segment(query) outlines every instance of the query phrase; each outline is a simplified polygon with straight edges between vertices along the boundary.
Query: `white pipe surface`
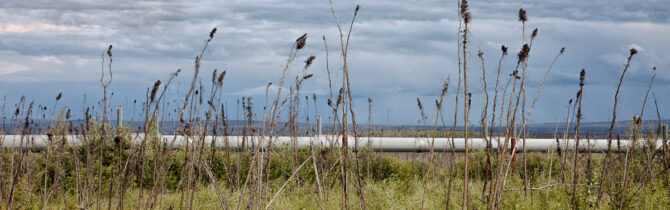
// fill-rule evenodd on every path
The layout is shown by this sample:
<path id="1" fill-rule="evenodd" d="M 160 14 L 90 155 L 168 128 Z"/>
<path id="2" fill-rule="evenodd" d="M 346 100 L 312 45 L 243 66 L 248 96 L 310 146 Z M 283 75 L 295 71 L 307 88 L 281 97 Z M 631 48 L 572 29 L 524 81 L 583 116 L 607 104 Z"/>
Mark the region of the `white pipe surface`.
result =
<path id="1" fill-rule="evenodd" d="M 261 148 L 266 148 L 270 139 L 273 143 L 274 147 L 291 146 L 294 142 L 296 147 L 339 147 L 342 138 L 326 135 L 312 137 L 296 137 L 282 136 L 270 138 L 266 137 L 261 141 L 261 136 L 204 136 L 204 145 L 210 145 L 213 139 L 217 148 L 221 149 L 229 147 L 233 149 L 246 148 L 256 148 L 262 142 Z M 400 152 L 426 152 L 430 151 L 432 139 L 428 138 L 406 137 L 402 138 L 394 137 L 359 137 L 358 147 L 361 149 L 367 147 L 375 151 Z M 3 147 L 7 148 L 42 149 L 52 144 L 47 135 L 5 135 L 0 137 L 0 141 Z M 527 152 L 544 152 L 557 149 L 557 142 L 560 143 L 561 150 L 574 150 L 576 142 L 572 139 L 565 140 L 547 139 L 527 139 L 526 148 Z M 594 139 L 588 140 L 580 140 L 579 151 L 603 152 L 608 150 L 608 139 Z M 185 146 L 187 142 L 193 144 L 201 139 L 197 137 L 191 137 L 168 135 L 162 135 L 160 144 L 171 145 L 173 149 Z M 63 138 L 69 146 L 81 146 L 85 138 L 80 135 L 69 135 L 67 136 L 54 136 L 54 140 L 62 144 Z M 447 152 L 451 151 L 452 138 L 435 138 L 434 152 Z M 616 152 L 624 151 L 631 146 L 631 140 L 612 140 L 612 150 Z M 486 141 L 480 138 L 468 138 L 470 150 L 486 150 Z M 662 150 L 662 140 L 655 140 L 651 141 L 639 140 L 636 145 L 640 148 L 644 146 L 651 146 L 658 150 Z M 464 138 L 453 138 L 454 148 L 457 152 L 464 152 Z M 129 134 L 129 138 L 133 144 L 140 144 L 144 138 L 144 134 Z M 497 150 L 504 144 L 503 140 L 493 139 L 492 149 Z M 523 151 L 522 140 L 516 140 L 516 149 L 519 154 Z M 350 149 L 355 149 L 355 137 L 349 137 L 349 144 Z"/>

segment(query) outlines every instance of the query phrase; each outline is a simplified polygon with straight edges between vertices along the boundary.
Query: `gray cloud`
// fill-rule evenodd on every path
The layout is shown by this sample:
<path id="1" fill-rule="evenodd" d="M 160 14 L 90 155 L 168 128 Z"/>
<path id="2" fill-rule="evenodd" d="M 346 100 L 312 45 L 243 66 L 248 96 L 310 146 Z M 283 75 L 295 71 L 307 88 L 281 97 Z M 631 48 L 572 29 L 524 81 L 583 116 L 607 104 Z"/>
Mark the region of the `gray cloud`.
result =
<path id="1" fill-rule="evenodd" d="M 10 1 L 0 2 L 0 93 L 15 101 L 23 94 L 43 104 L 50 104 L 57 92 L 64 91 L 71 107 L 80 107 L 85 93 L 91 105 L 97 101 L 102 91 L 98 84 L 101 54 L 108 44 L 114 45 L 114 105 L 127 105 L 135 99 L 142 99 L 147 87 L 158 79 L 166 80 L 169 74 L 179 68 L 184 70 L 169 97 L 176 99 L 185 88 L 192 73 L 193 59 L 213 26 L 219 31 L 204 59 L 201 76 L 205 81 L 213 69 L 228 70 L 223 92 L 227 102 L 233 105 L 240 96 L 254 96 L 257 105 L 264 103 L 264 88 L 268 82 L 277 83 L 293 40 L 305 32 L 309 35 L 307 47 L 302 51 L 289 73 L 290 82 L 300 70 L 301 61 L 311 54 L 318 57 L 308 72 L 315 75 L 303 85 L 303 95 L 319 94 L 320 115 L 328 115 L 325 101 L 329 94 L 322 34 L 327 37 L 331 73 L 334 80 L 333 91 L 340 89 L 341 67 L 338 33 L 327 1 L 199 1 L 195 2 L 173 1 Z M 565 105 L 577 88 L 578 70 L 587 68 L 587 83 L 585 95 L 585 121 L 609 120 L 614 89 L 630 46 L 643 48 L 635 58 L 623 86 L 621 115 L 631 115 L 639 111 L 643 94 L 651 74 L 651 66 L 658 66 L 654 91 L 661 105 L 670 103 L 670 92 L 660 91 L 670 87 L 669 42 L 665 41 L 670 34 L 669 5 L 662 1 L 647 1 L 643 3 L 632 1 L 525 1 L 474 1 L 470 3 L 473 16 L 469 58 L 470 91 L 474 93 L 473 110 L 479 111 L 483 97 L 480 80 L 482 67 L 476 57 L 477 50 L 484 51 L 489 90 L 491 94 L 502 43 L 510 47 L 510 54 L 504 61 L 500 80 L 505 82 L 515 63 L 516 55 L 521 45 L 521 24 L 516 20 L 519 7 L 525 8 L 530 16 L 527 29 L 539 28 L 540 34 L 534 43 L 529 64 L 529 96 L 532 97 L 542 75 L 559 49 L 565 45 L 567 51 L 558 61 L 546 82 L 543 93 L 531 118 L 531 122 L 553 122 L 563 117 Z M 374 98 L 373 119 L 380 123 L 387 123 L 386 111 L 391 111 L 390 124 L 415 124 L 418 117 L 415 98 L 420 97 L 427 106 L 427 112 L 433 112 L 432 103 L 439 93 L 441 84 L 450 76 L 453 82 L 444 107 L 453 107 L 458 73 L 456 42 L 458 24 L 456 2 L 425 0 L 412 2 L 400 1 L 378 1 L 360 2 L 362 8 L 354 29 L 349 54 L 352 84 L 358 117 L 367 119 L 367 97 Z M 348 1 L 335 1 L 336 10 L 343 24 L 349 24 L 355 3 Z M 444 114 L 453 115 L 453 110 L 446 108 Z"/>

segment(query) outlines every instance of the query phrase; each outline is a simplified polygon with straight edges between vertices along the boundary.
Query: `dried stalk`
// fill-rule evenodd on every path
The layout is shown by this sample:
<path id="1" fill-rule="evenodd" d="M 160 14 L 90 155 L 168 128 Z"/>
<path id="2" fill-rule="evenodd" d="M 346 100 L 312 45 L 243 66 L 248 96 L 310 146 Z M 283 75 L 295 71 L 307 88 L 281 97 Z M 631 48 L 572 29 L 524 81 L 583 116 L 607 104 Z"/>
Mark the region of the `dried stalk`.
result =
<path id="1" fill-rule="evenodd" d="M 580 88 L 577 94 L 577 101 L 578 105 L 577 114 L 577 122 L 575 128 L 575 141 L 573 171 L 572 200 L 572 209 L 578 209 L 576 198 L 576 185 L 578 177 L 577 170 L 578 155 L 579 149 L 580 131 L 580 127 L 582 115 L 582 109 L 583 89 L 585 77 L 585 71 L 583 68 L 580 73 Z"/>
<path id="2" fill-rule="evenodd" d="M 608 150 L 605 157 L 602 168 L 602 175 L 599 182 L 598 195 L 596 204 L 600 203 L 602 196 L 602 190 L 604 180 L 607 176 L 607 172 L 608 172 L 607 168 L 611 154 L 612 150 L 612 142 L 614 126 L 616 121 L 616 113 L 618 101 L 618 97 L 623 79 L 627 71 L 630 66 L 631 58 L 632 60 L 633 55 L 637 54 L 637 50 L 635 48 L 631 48 L 630 53 L 627 59 L 627 62 L 621 75 L 619 81 L 614 97 L 614 107 L 612 113 L 612 119 L 609 130 L 608 135 Z"/>

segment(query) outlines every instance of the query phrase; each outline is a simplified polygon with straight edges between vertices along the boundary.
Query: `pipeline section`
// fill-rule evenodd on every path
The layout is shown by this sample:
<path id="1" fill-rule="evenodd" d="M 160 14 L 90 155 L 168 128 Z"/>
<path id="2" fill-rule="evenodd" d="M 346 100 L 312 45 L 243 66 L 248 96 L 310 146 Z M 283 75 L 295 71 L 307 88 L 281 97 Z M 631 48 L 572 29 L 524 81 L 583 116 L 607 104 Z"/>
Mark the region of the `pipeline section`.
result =
<path id="1" fill-rule="evenodd" d="M 305 137 L 275 136 L 271 137 L 251 136 L 198 136 L 191 137 L 184 136 L 164 135 L 159 137 L 161 146 L 170 146 L 175 149 L 204 140 L 204 145 L 210 146 L 213 140 L 216 148 L 221 149 L 229 148 L 234 149 L 244 148 L 249 149 L 260 147 L 265 150 L 271 141 L 274 147 L 317 147 L 321 148 L 336 147 L 341 147 L 341 136 L 324 135 Z M 434 139 L 434 152 L 452 152 L 452 142 L 455 152 L 463 152 L 466 144 L 463 138 L 442 138 L 408 137 L 358 137 L 358 149 L 368 148 L 378 152 L 429 152 Z M 80 135 L 52 136 L 50 141 L 48 135 L 5 135 L 0 137 L 0 141 L 3 148 L 24 149 L 41 149 L 59 144 L 66 144 L 70 146 L 81 146 L 84 142 L 93 140 Z M 531 152 L 546 152 L 550 150 L 556 150 L 559 146 L 562 151 L 575 150 L 575 139 L 569 139 L 565 140 L 526 138 L 526 151 Z M 608 150 L 608 139 L 580 139 L 578 148 L 580 151 L 603 152 Z M 656 150 L 662 150 L 664 140 L 636 140 L 635 144 L 637 148 L 652 148 Z M 612 152 L 625 152 L 632 144 L 632 140 L 612 140 Z M 469 150 L 486 150 L 487 141 L 481 138 L 468 138 Z M 138 145 L 144 140 L 144 134 L 129 134 L 126 138 L 133 144 Z M 495 151 L 503 147 L 504 141 L 493 138 L 491 148 Z M 348 139 L 348 145 L 349 149 L 355 149 L 355 138 L 351 135 Z M 523 151 L 523 144 L 520 138 L 516 143 L 516 149 L 519 153 Z M 156 142 L 156 139 L 147 139 L 147 143 Z"/>

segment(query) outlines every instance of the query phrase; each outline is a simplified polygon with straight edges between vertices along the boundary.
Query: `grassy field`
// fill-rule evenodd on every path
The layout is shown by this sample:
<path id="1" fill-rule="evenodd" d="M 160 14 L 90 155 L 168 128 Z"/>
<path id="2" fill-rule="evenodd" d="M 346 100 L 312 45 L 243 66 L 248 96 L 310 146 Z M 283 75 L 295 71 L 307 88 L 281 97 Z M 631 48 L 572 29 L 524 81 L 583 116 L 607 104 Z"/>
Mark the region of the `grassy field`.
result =
<path id="1" fill-rule="evenodd" d="M 449 208 L 460 208 L 462 201 L 464 155 L 458 153 L 452 169 L 449 153 L 436 154 L 434 164 L 437 173 L 428 174 L 428 153 L 399 153 L 379 154 L 363 150 L 360 155 L 361 173 L 367 208 L 376 209 L 414 209 L 422 207 L 429 209 L 445 209 L 450 169 L 454 175 Z M 250 206 L 267 206 L 270 198 L 276 197 L 268 207 L 275 209 L 340 209 L 342 204 L 342 183 L 338 178 L 337 167 L 332 167 L 338 160 L 338 150 L 320 150 L 315 156 L 318 163 L 314 165 L 310 149 L 299 150 L 298 162 L 291 163 L 291 153 L 288 147 L 273 155 L 269 169 L 267 187 L 263 195 L 266 199 Z M 552 153 L 536 153 L 528 155 L 529 178 L 531 189 L 525 194 L 523 188 L 522 170 L 511 169 L 500 208 L 507 209 L 563 209 L 571 207 L 571 186 L 571 168 L 561 168 L 561 157 Z M 220 208 L 220 201 L 213 183 L 203 176 L 193 186 L 193 200 L 183 199 L 180 171 L 184 169 L 183 152 L 176 152 L 170 161 L 170 170 L 156 203 L 148 202 L 146 195 L 151 188 L 148 184 L 144 187 L 145 198 L 138 204 L 140 179 L 136 179 L 131 183 L 125 196 L 124 207 L 130 209 L 149 207 L 159 209 L 191 208 L 195 209 Z M 218 185 L 227 206 L 231 208 L 247 208 L 254 195 L 241 184 L 245 182 L 244 174 L 249 172 L 245 152 L 233 152 L 217 151 L 212 162 L 213 176 L 222 181 Z M 644 163 L 630 167 L 638 172 L 630 177 L 629 192 L 624 199 L 624 208 L 661 209 L 670 205 L 670 199 L 668 181 L 661 177 L 653 178 L 645 177 Z M 18 181 L 13 208 L 28 209 L 39 209 L 43 207 L 42 197 L 44 178 L 51 182 L 57 179 L 55 167 L 48 170 L 49 174 L 44 174 L 42 153 L 31 153 L 26 156 L 30 172 Z M 85 201 L 82 190 L 87 183 L 77 176 L 75 167 L 76 162 L 84 166 L 85 160 L 68 159 L 60 159 L 59 165 L 64 172 L 56 189 L 49 187 L 45 191 L 57 191 L 51 195 L 47 208 L 59 209 L 92 208 L 94 203 Z M 599 169 L 582 167 L 576 171 L 581 184 L 577 187 L 578 206 L 586 208 L 612 209 L 619 205 L 619 183 L 606 181 L 611 187 L 600 202 L 596 205 Z M 475 208 L 486 208 L 487 194 L 482 194 L 486 178 L 486 156 L 484 152 L 472 152 L 470 156 L 470 207 Z M 604 156 L 600 154 L 583 154 L 578 157 L 583 166 L 601 164 Z M 109 157 L 109 164 L 104 167 L 103 186 L 109 186 L 115 169 L 113 157 Z M 360 205 L 360 199 L 355 192 L 349 203 L 355 208 Z M 1 177 L 9 177 L 11 168 L 2 168 Z M 118 194 L 111 201 L 112 208 L 117 208 L 119 204 Z M 11 162 L 12 155 L 5 152 L 2 161 Z M 352 174 L 349 189 L 355 189 L 355 178 Z M 105 195 L 101 207 L 106 208 L 110 201 Z M 315 169 L 319 170 L 321 188 L 316 180 Z M 152 176 L 146 176 L 143 183 L 152 183 Z M 653 174 L 664 173 L 660 170 L 652 170 Z M 295 165 L 299 162 L 306 164 L 299 168 Z M 354 160 L 349 165 L 356 165 Z"/>

